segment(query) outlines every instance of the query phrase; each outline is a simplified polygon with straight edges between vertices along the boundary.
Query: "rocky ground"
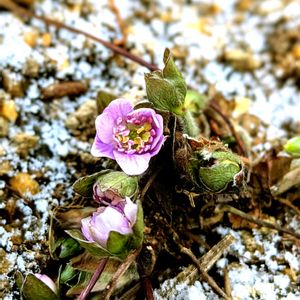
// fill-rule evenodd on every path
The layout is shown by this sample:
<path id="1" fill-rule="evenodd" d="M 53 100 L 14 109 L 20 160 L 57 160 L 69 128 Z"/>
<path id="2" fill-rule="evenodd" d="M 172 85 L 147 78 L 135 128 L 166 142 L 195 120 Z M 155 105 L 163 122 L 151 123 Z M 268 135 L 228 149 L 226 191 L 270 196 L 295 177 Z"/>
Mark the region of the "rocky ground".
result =
<path id="1" fill-rule="evenodd" d="M 94 135 L 94 120 L 96 116 L 96 96 L 99 89 L 127 97 L 135 101 L 145 98 L 144 74 L 148 69 L 120 56 L 116 56 L 104 46 L 76 33 L 46 25 L 41 21 L 34 19 L 22 20 L 3 8 L 0 12 L 0 194 L 0 295 L 4 300 L 19 299 L 19 294 L 14 284 L 14 272 L 19 269 L 22 273 L 46 271 L 49 258 L 47 238 L 51 210 L 57 206 L 70 204 L 73 198 L 72 185 L 77 178 L 91 172 L 98 161 L 89 154 Z M 300 133 L 299 113 L 300 51 L 300 4 L 298 0 L 137 1 L 115 1 L 119 14 L 113 9 L 112 1 L 76 1 L 42 0 L 29 4 L 34 12 L 60 21 L 120 45 L 126 45 L 128 50 L 150 62 L 161 65 L 163 51 L 167 47 L 171 49 L 177 64 L 190 88 L 207 95 L 220 92 L 226 100 L 221 106 L 231 119 L 237 130 L 246 137 L 249 159 L 254 161 L 275 147 L 280 147 L 287 139 Z M 214 271 L 221 278 L 227 277 L 233 299 L 300 299 L 299 279 L 300 271 L 300 240 L 274 230 L 252 226 L 242 226 L 232 219 L 228 224 L 218 223 L 211 228 L 212 232 L 221 238 L 230 233 L 235 237 L 235 241 L 222 258 L 217 261 Z M 160 282 L 154 293 L 156 299 L 219 299 L 208 284 L 197 280 L 190 284 L 175 278 Z M 298 209 L 299 191 L 295 187 L 291 194 L 284 194 L 283 198 L 295 204 L 288 207 L 281 202 L 277 202 L 277 209 L 269 210 L 266 219 L 279 224 L 296 232 L 300 231 L 300 217 Z M 64 86 L 59 91 L 56 84 L 62 81 L 69 83 Z"/>

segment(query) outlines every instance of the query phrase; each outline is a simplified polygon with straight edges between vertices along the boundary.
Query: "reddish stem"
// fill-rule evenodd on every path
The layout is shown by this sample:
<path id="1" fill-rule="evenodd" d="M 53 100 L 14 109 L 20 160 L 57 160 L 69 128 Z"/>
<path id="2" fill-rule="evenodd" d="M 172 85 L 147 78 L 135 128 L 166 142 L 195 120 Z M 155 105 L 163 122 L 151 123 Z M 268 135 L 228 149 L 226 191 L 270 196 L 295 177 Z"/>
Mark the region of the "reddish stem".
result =
<path id="1" fill-rule="evenodd" d="M 102 273 L 109 258 L 107 257 L 106 257 L 102 259 L 101 260 L 88 284 L 85 288 L 81 293 L 78 299 L 79 300 L 85 300 L 92 290 L 96 283 Z"/>
<path id="2" fill-rule="evenodd" d="M 21 7 L 10 0 L 0 0 L 0 5 L 20 16 L 25 16 L 37 19 L 43 21 L 45 24 L 57 27 L 58 28 L 62 28 L 78 34 L 81 34 L 93 40 L 98 42 L 104 46 L 108 48 L 117 54 L 119 54 L 147 68 L 151 71 L 159 70 L 156 65 L 149 63 L 143 59 L 131 53 L 124 49 L 91 34 L 58 21 L 45 17 L 37 15 L 30 11 L 26 9 Z"/>

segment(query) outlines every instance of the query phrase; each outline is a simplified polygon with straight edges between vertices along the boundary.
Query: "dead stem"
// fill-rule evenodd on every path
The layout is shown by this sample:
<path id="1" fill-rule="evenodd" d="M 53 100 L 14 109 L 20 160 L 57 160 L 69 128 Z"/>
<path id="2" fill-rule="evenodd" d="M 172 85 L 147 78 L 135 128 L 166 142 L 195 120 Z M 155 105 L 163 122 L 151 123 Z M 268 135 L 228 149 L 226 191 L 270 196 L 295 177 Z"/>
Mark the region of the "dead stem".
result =
<path id="1" fill-rule="evenodd" d="M 109 283 L 107 284 L 106 289 L 107 290 L 104 295 L 103 300 L 109 300 L 111 297 L 113 293 L 120 278 L 126 271 L 136 258 L 140 252 L 141 248 L 140 248 L 138 249 L 137 249 L 128 255 L 124 261 L 121 264 L 117 270 L 114 274 Z"/>
<path id="2" fill-rule="evenodd" d="M 180 249 L 180 252 L 190 257 L 193 262 L 196 266 L 200 274 L 200 277 L 206 281 L 216 292 L 226 300 L 230 300 L 232 298 L 227 297 L 225 293 L 218 285 L 215 281 L 207 272 L 203 267 L 198 259 L 193 253 L 191 250 L 185 247 L 181 244 L 180 238 L 175 230 L 170 226 L 169 225 L 169 229 L 172 231 L 174 241 L 175 241 Z"/>
<path id="3" fill-rule="evenodd" d="M 300 209 L 289 201 L 290 200 L 275 197 L 274 199 L 279 202 L 287 206 L 292 209 L 300 216 Z"/>
<path id="4" fill-rule="evenodd" d="M 271 223 L 266 221 L 261 220 L 248 214 L 233 207 L 228 205 L 224 205 L 220 207 L 220 210 L 224 212 L 228 212 L 236 215 L 247 220 L 248 221 L 264 227 L 266 227 L 277 230 L 277 231 L 289 234 L 297 238 L 298 239 L 300 239 L 300 234 L 299 234 L 288 229 L 283 228 L 280 226 L 276 224 Z"/>
<path id="5" fill-rule="evenodd" d="M 189 231 L 183 233 L 185 234 L 185 235 L 196 243 L 201 247 L 206 248 L 204 249 L 209 250 L 210 248 L 210 247 L 202 237 L 201 239 L 201 236 L 194 234 Z"/>
<path id="6" fill-rule="evenodd" d="M 145 293 L 144 291 L 146 298 L 146 300 L 154 300 L 152 284 L 149 277 L 146 277 L 142 278 L 142 283 Z"/>
<path id="7" fill-rule="evenodd" d="M 225 292 L 228 297 L 231 297 L 232 291 L 230 280 L 228 273 L 228 270 L 226 266 L 224 269 L 224 284 Z"/>
<path id="8" fill-rule="evenodd" d="M 162 169 L 161 167 L 158 167 L 156 171 L 151 174 L 151 176 L 145 185 L 142 191 L 141 192 L 141 193 L 140 198 L 142 202 L 148 190 L 152 184 L 159 173 Z"/>
<path id="9" fill-rule="evenodd" d="M 126 50 L 111 43 L 95 36 L 91 34 L 58 21 L 45 17 L 37 15 L 29 10 L 21 7 L 16 4 L 10 0 L 0 0 L 0 6 L 1 6 L 11 11 L 17 15 L 21 17 L 25 17 L 34 18 L 40 20 L 49 26 L 53 26 L 60 29 L 65 29 L 72 32 L 83 35 L 99 43 L 113 51 L 113 52 L 129 59 L 147 68 L 151 71 L 159 70 L 156 65 L 148 63 L 143 59 L 131 53 Z"/>
<path id="10" fill-rule="evenodd" d="M 191 250 L 179 244 L 180 250 L 182 253 L 190 257 L 193 262 L 197 267 L 201 277 L 217 292 L 220 296 L 227 300 L 228 300 L 232 299 L 226 295 L 224 291 L 220 288 L 213 278 L 202 268 L 200 263 L 196 256 L 195 256 Z"/>
<path id="11" fill-rule="evenodd" d="M 99 264 L 88 284 L 85 288 L 81 293 L 78 299 L 79 300 L 85 300 L 89 295 L 97 281 L 101 275 L 109 258 L 107 257 L 101 259 Z"/>

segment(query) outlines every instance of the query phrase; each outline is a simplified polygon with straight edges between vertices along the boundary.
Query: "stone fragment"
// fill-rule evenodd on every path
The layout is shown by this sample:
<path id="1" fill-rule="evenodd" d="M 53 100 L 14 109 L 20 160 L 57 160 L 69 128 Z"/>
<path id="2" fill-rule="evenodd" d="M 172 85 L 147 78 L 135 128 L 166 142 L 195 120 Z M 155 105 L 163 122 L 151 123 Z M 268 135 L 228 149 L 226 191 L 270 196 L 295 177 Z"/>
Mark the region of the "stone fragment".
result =
<path id="1" fill-rule="evenodd" d="M 0 117 L 0 137 L 6 137 L 8 134 L 9 124 L 7 120 L 8 119 L 6 119 L 1 116 Z"/>
<path id="2" fill-rule="evenodd" d="M 236 70 L 241 71 L 252 71 L 259 68 L 261 66 L 261 62 L 258 57 L 254 55 L 254 54 L 241 49 L 230 49 L 224 52 L 224 60 L 232 65 Z"/>
<path id="3" fill-rule="evenodd" d="M 22 69 L 24 75 L 32 78 L 36 78 L 37 77 L 39 73 L 40 67 L 39 63 L 33 58 L 32 59 L 31 57 L 27 59 L 23 67 L 23 71 Z"/>
<path id="4" fill-rule="evenodd" d="M 24 96 L 24 93 L 23 80 L 20 74 L 8 71 L 9 70 L 5 70 L 2 72 L 3 80 L 3 86 L 5 91 L 12 97 L 20 97 Z"/>
<path id="5" fill-rule="evenodd" d="M 25 197 L 29 193 L 33 195 L 37 194 L 39 191 L 39 185 L 37 181 L 33 179 L 32 178 L 28 173 L 24 173 L 20 172 L 10 179 L 9 182 L 11 189 L 18 193 L 23 197 Z"/>
<path id="6" fill-rule="evenodd" d="M 65 125 L 68 129 L 73 130 L 79 129 L 83 127 L 85 123 L 86 124 L 90 122 L 90 120 L 91 120 L 95 121 L 97 108 L 96 107 L 96 102 L 93 100 L 89 100 L 84 103 L 72 114 L 66 119 Z"/>
<path id="7" fill-rule="evenodd" d="M 18 133 L 20 134 L 16 134 L 12 139 L 12 141 L 17 147 L 17 151 L 16 151 L 19 155 L 23 157 L 27 157 L 28 153 L 30 150 L 35 148 L 38 142 L 39 138 L 36 136 L 30 134 L 24 133 Z"/>
<path id="8" fill-rule="evenodd" d="M 0 102 L 0 116 L 4 117 L 4 118 L 13 123 L 15 122 L 18 116 L 17 108 L 16 105 L 15 101 L 11 100 L 5 100 L 2 102 Z"/>

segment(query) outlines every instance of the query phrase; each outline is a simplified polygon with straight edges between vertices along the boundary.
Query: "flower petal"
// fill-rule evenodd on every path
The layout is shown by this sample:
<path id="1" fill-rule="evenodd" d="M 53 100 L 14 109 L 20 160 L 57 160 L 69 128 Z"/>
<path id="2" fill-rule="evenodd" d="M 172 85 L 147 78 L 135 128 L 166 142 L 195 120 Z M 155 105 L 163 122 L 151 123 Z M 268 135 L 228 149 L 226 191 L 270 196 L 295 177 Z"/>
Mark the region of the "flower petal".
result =
<path id="1" fill-rule="evenodd" d="M 114 100 L 105 108 L 106 109 L 102 112 L 108 114 L 111 118 L 115 119 L 119 117 L 121 117 L 123 118 L 133 111 L 133 106 L 130 100 L 122 98 L 119 98 Z"/>
<path id="2" fill-rule="evenodd" d="M 148 167 L 151 156 L 149 153 L 141 154 L 131 154 L 131 155 L 124 153 L 119 152 L 115 150 L 113 152 L 115 159 L 121 168 L 126 174 L 131 175 L 139 175 L 146 171 Z"/>
<path id="3" fill-rule="evenodd" d="M 113 159 L 114 159 L 114 155 L 113 153 L 114 147 L 112 143 L 108 144 L 104 143 L 99 139 L 98 135 L 96 135 L 91 150 L 91 154 L 96 157 L 107 157 Z"/>
<path id="4" fill-rule="evenodd" d="M 135 224 L 137 215 L 137 211 L 138 207 L 137 204 L 133 203 L 129 197 L 126 197 L 126 203 L 124 207 L 124 213 L 127 219 L 130 221 L 132 227 Z"/>
<path id="5" fill-rule="evenodd" d="M 113 137 L 113 129 L 115 125 L 115 122 L 118 117 L 118 115 L 113 115 L 104 112 L 96 118 L 95 124 L 97 135 L 101 141 L 107 144 L 112 143 Z"/>
<path id="6" fill-rule="evenodd" d="M 83 218 L 81 221 L 81 230 L 84 236 L 87 240 L 92 242 L 93 241 L 93 237 L 91 236 L 90 229 L 90 225 L 91 217 L 86 217 L 88 218 Z"/>
<path id="7" fill-rule="evenodd" d="M 165 136 L 161 135 L 159 139 L 157 140 L 155 145 L 153 146 L 152 144 L 150 152 L 151 153 L 151 157 L 157 154 L 160 150 L 162 146 L 166 139 Z"/>

